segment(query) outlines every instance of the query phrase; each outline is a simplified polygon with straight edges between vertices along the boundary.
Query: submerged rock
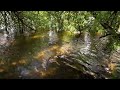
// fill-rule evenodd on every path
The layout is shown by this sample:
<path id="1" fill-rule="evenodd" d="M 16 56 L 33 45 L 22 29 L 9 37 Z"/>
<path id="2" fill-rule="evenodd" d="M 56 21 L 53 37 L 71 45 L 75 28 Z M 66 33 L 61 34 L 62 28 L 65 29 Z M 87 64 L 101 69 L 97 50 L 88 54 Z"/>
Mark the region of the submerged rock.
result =
<path id="1" fill-rule="evenodd" d="M 22 67 L 18 67 L 17 69 L 19 73 L 20 71 L 20 76 L 19 77 L 23 78 L 29 76 L 30 72 L 30 70 L 28 70 L 28 69 L 21 66 Z"/>

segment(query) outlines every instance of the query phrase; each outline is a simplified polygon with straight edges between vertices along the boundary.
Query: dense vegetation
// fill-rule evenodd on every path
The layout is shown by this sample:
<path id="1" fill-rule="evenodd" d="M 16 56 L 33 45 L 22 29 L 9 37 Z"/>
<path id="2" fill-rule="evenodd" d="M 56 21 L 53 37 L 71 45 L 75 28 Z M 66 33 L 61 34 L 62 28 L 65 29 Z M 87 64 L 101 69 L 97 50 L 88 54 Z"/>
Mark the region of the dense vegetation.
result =
<path id="1" fill-rule="evenodd" d="M 112 53 L 119 48 L 120 42 L 120 12 L 118 11 L 0 11 L 0 32 L 6 31 L 7 35 L 10 37 L 11 37 L 11 33 L 14 33 L 15 37 L 25 35 L 23 34 L 27 34 L 31 35 L 37 32 L 50 31 L 54 31 L 60 34 L 65 31 L 70 33 L 70 35 L 75 35 L 76 39 L 82 36 L 84 34 L 83 33 L 87 32 L 91 35 L 92 41 L 91 53 L 95 54 L 97 56 L 91 55 L 86 55 L 79 53 L 73 53 L 80 56 L 78 57 L 74 56 L 66 56 L 67 60 L 68 58 L 74 61 L 75 62 L 71 64 L 71 62 L 66 62 L 69 64 L 65 64 L 79 71 L 85 72 L 88 73 L 96 78 L 101 78 L 100 74 L 101 75 L 104 75 L 101 77 L 109 77 L 109 75 L 103 72 L 98 73 L 99 71 L 93 70 L 90 68 L 92 64 L 88 62 L 87 61 L 87 60 L 90 61 L 97 62 L 93 60 L 96 59 L 94 60 L 98 59 L 97 64 L 100 63 L 102 64 L 100 65 L 106 69 L 108 68 L 104 67 L 104 63 L 99 62 L 99 59 L 106 59 L 110 58 Z M 115 77 L 119 78 L 120 76 L 115 74 Z M 66 60 L 65 58 L 63 59 L 59 57 L 60 59 L 64 61 Z M 107 42 L 103 40 L 107 38 Z M 112 61 L 108 61 L 107 64 L 109 63 Z M 114 76 L 113 72 L 112 75 Z M 83 69 L 80 68 L 82 67 Z"/>

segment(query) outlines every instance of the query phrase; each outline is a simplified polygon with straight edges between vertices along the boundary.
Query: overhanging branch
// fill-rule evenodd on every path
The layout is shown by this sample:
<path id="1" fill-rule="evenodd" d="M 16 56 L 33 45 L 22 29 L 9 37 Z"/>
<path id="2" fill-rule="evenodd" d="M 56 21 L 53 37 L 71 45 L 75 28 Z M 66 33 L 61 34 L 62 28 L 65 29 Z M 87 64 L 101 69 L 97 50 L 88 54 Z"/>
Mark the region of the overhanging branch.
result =
<path id="1" fill-rule="evenodd" d="M 113 34 L 106 34 L 106 35 L 99 37 L 99 39 L 112 35 Z"/>
<path id="2" fill-rule="evenodd" d="M 36 30 L 26 24 L 25 22 L 24 24 L 24 22 L 14 11 L 14 15 L 18 18 L 19 21 L 20 19 L 21 23 L 32 30 Z"/>

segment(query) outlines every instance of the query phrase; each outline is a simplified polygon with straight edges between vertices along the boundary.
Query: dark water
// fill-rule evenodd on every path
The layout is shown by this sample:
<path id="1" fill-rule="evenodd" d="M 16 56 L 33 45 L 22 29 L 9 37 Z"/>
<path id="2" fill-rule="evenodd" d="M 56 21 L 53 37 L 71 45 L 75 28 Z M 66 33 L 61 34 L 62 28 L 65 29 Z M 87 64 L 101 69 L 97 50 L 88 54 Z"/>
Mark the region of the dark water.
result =
<path id="1" fill-rule="evenodd" d="M 39 32 L 35 34 L 30 36 L 22 36 L 12 39 L 13 40 L 2 39 L 2 36 L 1 38 L 0 65 L 0 77 L 1 79 L 5 78 L 10 79 L 18 78 L 23 79 L 65 79 L 79 79 L 84 78 L 86 79 L 93 78 L 92 76 L 85 74 L 79 70 L 78 70 L 74 68 L 69 65 L 66 65 L 63 59 L 67 56 L 69 56 L 68 59 L 71 60 L 70 58 L 69 58 L 71 54 L 76 52 L 80 52 L 83 54 L 88 54 L 91 47 L 91 43 L 90 38 L 86 33 L 86 36 L 81 38 L 76 38 L 75 35 L 74 35 L 69 32 L 65 32 L 57 34 L 56 32 Z"/>

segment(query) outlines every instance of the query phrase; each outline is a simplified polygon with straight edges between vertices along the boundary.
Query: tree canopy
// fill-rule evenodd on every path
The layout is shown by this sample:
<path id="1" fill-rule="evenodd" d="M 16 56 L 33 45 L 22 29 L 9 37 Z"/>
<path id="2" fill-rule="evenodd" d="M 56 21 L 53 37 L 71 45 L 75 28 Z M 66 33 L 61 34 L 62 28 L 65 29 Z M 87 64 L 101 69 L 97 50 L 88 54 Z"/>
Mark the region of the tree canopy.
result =
<path id="1" fill-rule="evenodd" d="M 30 34 L 32 34 L 38 32 L 43 33 L 43 31 L 50 31 L 52 32 L 47 36 L 52 36 L 51 33 L 53 34 L 55 32 L 57 32 L 57 34 L 60 34 L 65 31 L 69 32 L 69 34 L 74 36 L 77 37 L 82 37 L 82 34 L 84 34 L 85 45 L 86 43 L 89 45 L 85 46 L 88 48 L 90 43 L 89 40 L 91 39 L 87 39 L 87 41 L 86 42 L 86 38 L 92 38 L 91 40 L 93 40 L 92 47 L 89 48 L 91 48 L 95 47 L 93 48 L 95 49 L 90 51 L 93 52 L 96 50 L 98 53 L 97 52 L 98 57 L 94 57 L 94 55 L 89 58 L 87 57 L 90 57 L 86 55 L 84 58 L 84 54 L 78 53 L 79 57 L 76 57 L 75 62 L 76 68 L 78 65 L 78 68 L 81 68 L 82 64 L 80 67 L 77 63 L 81 63 L 79 59 L 81 59 L 81 60 L 89 65 L 89 64 L 86 60 L 86 59 L 89 60 L 96 62 L 94 59 L 98 59 L 100 55 L 103 55 L 102 51 L 103 52 L 105 52 L 105 54 L 111 54 L 116 48 L 120 47 L 120 11 L 0 11 L 0 33 L 4 31 L 8 34 L 6 35 L 11 35 L 13 32 L 15 36 L 21 36 L 28 32 Z M 69 36 L 68 33 L 64 36 L 62 37 L 65 39 Z M 45 37 L 43 36 L 37 35 L 40 37 Z M 74 39 L 78 40 L 77 38 Z M 58 36 L 54 34 L 56 36 L 56 37 Z M 74 60 L 73 57 L 72 60 Z M 100 48 L 103 47 L 102 49 Z M 71 56 L 67 57 L 68 58 Z M 106 39 L 107 37 L 107 41 Z"/>

